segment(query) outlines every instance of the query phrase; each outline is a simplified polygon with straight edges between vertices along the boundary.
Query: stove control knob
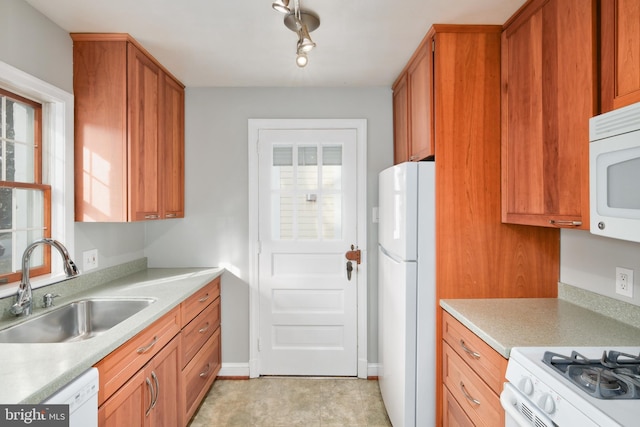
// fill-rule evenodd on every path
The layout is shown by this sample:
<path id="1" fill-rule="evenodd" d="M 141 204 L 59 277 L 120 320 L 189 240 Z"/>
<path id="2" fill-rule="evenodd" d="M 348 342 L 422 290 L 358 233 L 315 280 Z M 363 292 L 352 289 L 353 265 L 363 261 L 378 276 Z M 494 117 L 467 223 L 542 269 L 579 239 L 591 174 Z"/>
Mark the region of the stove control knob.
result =
<path id="1" fill-rule="evenodd" d="M 519 389 L 526 395 L 531 396 L 534 390 L 534 386 L 532 381 L 529 377 L 522 378 Z"/>
<path id="2" fill-rule="evenodd" d="M 556 408 L 555 407 L 555 403 L 553 398 L 550 394 L 545 393 L 541 397 L 539 401 L 539 405 L 543 411 L 547 413 L 548 414 L 553 414 Z"/>

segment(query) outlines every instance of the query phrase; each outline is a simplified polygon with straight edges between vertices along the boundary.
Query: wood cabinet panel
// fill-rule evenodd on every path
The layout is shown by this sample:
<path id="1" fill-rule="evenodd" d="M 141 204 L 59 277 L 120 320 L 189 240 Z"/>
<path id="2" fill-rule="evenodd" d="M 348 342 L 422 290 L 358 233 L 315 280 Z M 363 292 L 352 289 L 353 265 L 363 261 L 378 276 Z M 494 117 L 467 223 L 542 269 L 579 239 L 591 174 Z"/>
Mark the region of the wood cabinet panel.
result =
<path id="1" fill-rule="evenodd" d="M 98 222 L 123 222 L 178 217 L 184 216 L 184 86 L 178 81 L 132 38 L 126 34 L 105 34 L 71 33 L 74 44 L 75 147 L 75 221 Z"/>
<path id="2" fill-rule="evenodd" d="M 398 164 L 408 160 L 410 156 L 409 151 L 409 98 L 406 74 L 403 74 L 393 87 L 393 109 L 394 141 L 394 164 Z"/>
<path id="3" fill-rule="evenodd" d="M 128 42 L 128 67 L 129 75 L 128 79 L 129 91 L 128 101 L 129 133 L 128 137 L 129 181 L 128 201 L 129 211 L 128 216 L 135 221 L 160 218 L 160 175 L 159 166 L 161 155 L 158 131 L 159 127 L 160 93 L 160 70 L 154 63 L 132 44 Z"/>
<path id="4" fill-rule="evenodd" d="M 165 75 L 163 79 L 163 92 L 162 96 L 163 102 L 163 120 L 161 124 L 161 130 L 162 154 L 159 159 L 164 162 L 162 178 L 164 182 L 162 196 L 162 205 L 161 216 L 165 218 L 184 218 L 184 212 L 184 104 L 184 89 L 174 80 Z"/>
<path id="5" fill-rule="evenodd" d="M 183 390 L 182 395 L 184 399 L 185 422 L 191 419 L 208 390 L 213 383 L 221 367 L 221 345 L 220 328 L 213 335 L 183 370 Z"/>
<path id="6" fill-rule="evenodd" d="M 502 391 L 507 364 L 507 359 L 504 358 L 462 324 L 447 313 L 443 311 L 443 338 L 456 353 L 468 364 L 471 369 L 479 375 L 497 395 Z"/>
<path id="7" fill-rule="evenodd" d="M 464 26 L 434 25 L 430 35 L 435 41 L 434 70 L 434 121 L 436 164 L 436 299 L 461 298 L 556 297 L 559 274 L 559 230 L 555 229 L 501 223 L 501 206 L 500 59 L 502 26 Z M 442 310 L 438 307 L 436 317 L 436 335 L 437 384 L 442 384 Z M 443 398 L 441 387 L 437 387 L 436 426 L 442 423 Z"/>
<path id="8" fill-rule="evenodd" d="M 640 3 L 636 0 L 601 0 L 601 18 L 600 22 L 601 34 L 601 105 L 600 112 L 602 113 L 638 102 L 640 102 Z"/>
<path id="9" fill-rule="evenodd" d="M 434 156 L 433 118 L 433 85 L 432 70 L 433 66 L 432 43 L 431 37 L 427 36 L 416 50 L 409 62 L 392 87 L 394 94 L 394 164 L 406 161 L 418 161 Z"/>
<path id="10" fill-rule="evenodd" d="M 461 407 L 445 386 L 443 386 L 444 403 L 443 410 L 443 426 L 448 427 L 475 427 L 473 423 L 469 418 Z"/>
<path id="11" fill-rule="evenodd" d="M 182 330 L 183 364 L 182 369 L 195 355 L 203 345 L 214 333 L 220 327 L 220 298 L 217 298 Z"/>
<path id="12" fill-rule="evenodd" d="M 597 105 L 595 1 L 571 0 L 531 0 L 506 24 L 502 36 L 502 218 L 505 223 L 589 229 L 588 147 L 589 141 L 588 119 L 595 114 Z"/>
<path id="13" fill-rule="evenodd" d="M 168 344 L 151 359 L 146 366 L 134 375 L 103 404 L 99 407 L 99 427 L 119 427 L 123 426 L 138 427 L 158 427 L 162 426 L 169 427 L 180 425 L 182 413 L 180 398 L 176 403 L 176 397 L 181 389 L 178 362 L 179 336 Z"/>
<path id="14" fill-rule="evenodd" d="M 181 324 L 183 328 L 190 322 L 203 310 L 217 298 L 220 296 L 220 276 L 203 287 L 182 303 L 182 322 Z"/>
<path id="15" fill-rule="evenodd" d="M 420 46 L 407 72 L 409 91 L 409 109 L 410 153 L 409 160 L 414 161 L 418 161 L 434 155 L 434 143 L 432 131 L 432 100 L 433 92 L 432 87 L 433 83 L 432 76 L 432 41 L 427 39 Z"/>
<path id="16" fill-rule="evenodd" d="M 499 426 L 504 425 L 504 411 L 497 396 L 486 383 L 482 381 L 481 377 L 477 374 L 445 343 L 443 347 L 443 378 L 445 386 L 471 420 L 477 426 Z"/>
<path id="17" fill-rule="evenodd" d="M 162 348 L 173 339 L 180 330 L 180 313 L 179 308 L 175 308 L 97 363 L 95 367 L 99 369 L 99 388 L 98 399 L 100 405 L 125 383 Z"/>

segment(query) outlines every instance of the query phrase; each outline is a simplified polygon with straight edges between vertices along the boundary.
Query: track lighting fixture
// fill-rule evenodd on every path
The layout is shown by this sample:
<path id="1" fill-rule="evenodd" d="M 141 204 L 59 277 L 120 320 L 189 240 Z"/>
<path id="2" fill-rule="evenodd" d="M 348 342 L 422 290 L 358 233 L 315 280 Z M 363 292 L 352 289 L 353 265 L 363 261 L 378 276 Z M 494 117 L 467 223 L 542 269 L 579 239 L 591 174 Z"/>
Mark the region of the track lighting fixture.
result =
<path id="1" fill-rule="evenodd" d="M 289 0 L 277 0 L 272 5 L 275 10 L 285 13 L 284 22 L 285 26 L 296 33 L 298 35 L 296 64 L 301 68 L 306 66 L 308 62 L 307 54 L 317 45 L 311 38 L 309 33 L 313 31 L 319 27 L 320 23 L 319 17 L 315 14 L 309 11 L 302 10 L 300 6 L 300 0 L 294 0 L 293 11 L 289 7 Z"/>

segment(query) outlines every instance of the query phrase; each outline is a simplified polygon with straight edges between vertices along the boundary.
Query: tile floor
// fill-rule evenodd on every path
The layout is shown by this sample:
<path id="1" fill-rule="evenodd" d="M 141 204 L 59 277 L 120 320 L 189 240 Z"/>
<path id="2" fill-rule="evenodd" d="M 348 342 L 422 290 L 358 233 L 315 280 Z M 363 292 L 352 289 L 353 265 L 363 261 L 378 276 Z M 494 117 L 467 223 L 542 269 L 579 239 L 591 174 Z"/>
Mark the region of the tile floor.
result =
<path id="1" fill-rule="evenodd" d="M 243 380 L 216 380 L 192 421 L 190 427 L 238 426 L 275 427 L 303 426 L 307 427 L 324 426 L 340 427 L 373 426 L 378 427 L 391 426 L 383 404 L 377 381 L 360 379 L 326 378 L 283 378 L 262 377 L 257 379 Z"/>

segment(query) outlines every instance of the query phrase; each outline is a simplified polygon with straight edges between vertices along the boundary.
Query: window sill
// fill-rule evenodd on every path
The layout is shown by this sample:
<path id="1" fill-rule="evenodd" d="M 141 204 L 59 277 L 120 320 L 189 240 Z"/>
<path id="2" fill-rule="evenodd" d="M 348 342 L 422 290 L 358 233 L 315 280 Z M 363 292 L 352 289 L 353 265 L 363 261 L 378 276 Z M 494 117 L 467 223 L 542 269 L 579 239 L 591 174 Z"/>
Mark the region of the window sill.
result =
<path id="1" fill-rule="evenodd" d="M 67 280 L 66 274 L 62 273 L 52 273 L 54 274 L 49 274 L 38 276 L 30 280 L 31 286 L 33 290 Z M 0 299 L 2 299 L 13 296 L 16 294 L 19 287 L 19 281 L 6 284 L 0 285 Z"/>

